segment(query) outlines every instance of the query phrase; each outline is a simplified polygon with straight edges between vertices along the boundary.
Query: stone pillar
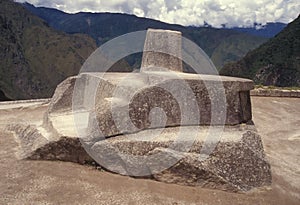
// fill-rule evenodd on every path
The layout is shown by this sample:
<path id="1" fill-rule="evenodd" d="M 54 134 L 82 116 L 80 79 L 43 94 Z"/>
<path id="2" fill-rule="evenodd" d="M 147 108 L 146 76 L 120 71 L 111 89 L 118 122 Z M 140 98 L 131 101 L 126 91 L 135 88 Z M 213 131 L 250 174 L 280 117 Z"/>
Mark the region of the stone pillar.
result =
<path id="1" fill-rule="evenodd" d="M 167 70 L 181 72 L 183 71 L 182 66 L 181 54 L 182 46 L 182 37 L 181 32 L 177 31 L 166 30 L 152 29 L 148 29 L 144 47 L 143 57 L 142 59 L 141 72 L 148 71 L 162 71 Z"/>

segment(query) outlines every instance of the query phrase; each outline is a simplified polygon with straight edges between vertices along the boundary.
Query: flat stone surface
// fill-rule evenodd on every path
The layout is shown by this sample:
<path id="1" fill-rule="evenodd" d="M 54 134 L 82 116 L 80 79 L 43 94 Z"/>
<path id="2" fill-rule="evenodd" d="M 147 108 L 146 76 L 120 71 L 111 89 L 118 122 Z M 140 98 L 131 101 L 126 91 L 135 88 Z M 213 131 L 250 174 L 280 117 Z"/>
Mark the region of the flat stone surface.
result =
<path id="1" fill-rule="evenodd" d="M 43 121 L 43 116 L 48 107 L 44 105 L 33 105 L 28 108 L 27 104 L 16 104 L 12 107 L 4 108 L 0 105 L 0 188 L 0 204 L 71 204 L 75 201 L 81 204 L 195 204 L 227 205 L 236 204 L 250 205 L 255 204 L 269 205 L 274 204 L 284 204 L 299 205 L 300 186 L 298 168 L 299 170 L 299 151 L 300 141 L 298 135 L 300 107 L 298 98 L 292 98 L 252 97 L 253 113 L 254 121 L 258 130 L 262 137 L 266 155 L 270 162 L 272 169 L 273 181 L 270 189 L 255 189 L 244 194 L 219 191 L 215 189 L 203 189 L 199 187 L 182 186 L 157 182 L 152 180 L 137 179 L 95 170 L 93 168 L 72 163 L 56 161 L 46 161 L 18 160 L 16 153 L 20 148 L 16 138 L 4 128 L 10 124 L 16 124 L 24 122 L 33 125 L 40 126 Z M 60 194 L 64 192 L 64 197 Z"/>

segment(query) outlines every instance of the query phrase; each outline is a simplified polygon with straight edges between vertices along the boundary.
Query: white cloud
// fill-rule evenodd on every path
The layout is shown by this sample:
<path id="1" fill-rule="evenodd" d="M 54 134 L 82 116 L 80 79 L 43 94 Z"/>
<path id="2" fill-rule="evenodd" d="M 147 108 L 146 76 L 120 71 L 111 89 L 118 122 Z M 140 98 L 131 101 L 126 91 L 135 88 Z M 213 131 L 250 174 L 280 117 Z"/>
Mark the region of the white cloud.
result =
<path id="1" fill-rule="evenodd" d="M 138 16 L 152 18 L 170 23 L 173 23 L 185 25 L 203 25 L 204 21 L 216 27 L 220 27 L 223 23 L 229 26 L 251 26 L 255 22 L 264 24 L 268 22 L 279 22 L 288 23 L 293 20 L 299 15 L 300 7 L 300 0 L 214 0 L 79 0 L 75 1 L 71 0 L 27 0 L 28 2 L 38 6 L 42 6 L 55 8 L 73 13 L 81 11 L 102 12 L 118 12 L 134 14 Z"/>
<path id="2" fill-rule="evenodd" d="M 133 14 L 137 16 L 144 17 L 145 14 L 143 10 L 139 8 L 134 8 L 133 10 Z"/>

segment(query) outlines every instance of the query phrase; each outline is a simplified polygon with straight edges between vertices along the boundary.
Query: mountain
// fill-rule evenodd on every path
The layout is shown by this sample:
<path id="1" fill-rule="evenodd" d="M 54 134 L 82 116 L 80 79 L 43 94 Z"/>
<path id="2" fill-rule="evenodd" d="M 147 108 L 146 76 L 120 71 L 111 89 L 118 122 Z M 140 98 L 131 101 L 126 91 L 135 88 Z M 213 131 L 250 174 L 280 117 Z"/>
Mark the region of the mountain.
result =
<path id="1" fill-rule="evenodd" d="M 31 12 L 43 19 L 52 27 L 70 34 L 79 33 L 87 34 L 94 38 L 99 46 L 102 44 L 113 38 L 127 33 L 141 30 L 145 30 L 149 28 L 165 29 L 181 31 L 183 36 L 191 40 L 197 44 L 211 57 L 217 68 L 221 68 L 224 63 L 239 60 L 249 51 L 257 47 L 267 40 L 267 38 L 257 36 L 232 30 L 224 29 L 218 29 L 206 27 L 186 27 L 174 24 L 169 24 L 156 20 L 138 17 L 133 15 L 112 13 L 88 13 L 82 12 L 74 14 L 69 14 L 52 8 L 36 7 L 28 3 L 24 3 L 23 6 Z M 140 59 L 136 58 L 129 63 L 137 68 L 138 68 Z"/>
<path id="2" fill-rule="evenodd" d="M 273 38 L 256 49 L 250 52 L 242 59 L 235 63 L 228 63 L 221 69 L 220 74 L 234 76 L 244 77 L 253 79 L 257 84 L 281 86 L 281 87 L 300 86 L 300 16 L 292 22 L 281 32 Z"/>
<path id="3" fill-rule="evenodd" d="M 94 40 L 87 35 L 81 34 L 70 35 L 60 31 L 57 31 L 47 25 L 45 21 L 33 15 L 19 4 L 9 0 L 1 0 L 0 3 L 0 91 L 0 100 L 15 99 L 26 99 L 50 97 L 58 84 L 68 76 L 77 74 L 85 60 L 96 48 L 96 44 Z"/>
<path id="4" fill-rule="evenodd" d="M 262 37 L 271 38 L 273 37 L 283 30 L 287 25 L 283 23 L 278 23 L 268 23 L 267 24 L 263 26 L 260 24 L 254 24 L 253 27 L 247 27 L 243 28 L 239 27 L 230 28 L 230 29 L 244 33 L 247 33 L 253 35 Z"/>

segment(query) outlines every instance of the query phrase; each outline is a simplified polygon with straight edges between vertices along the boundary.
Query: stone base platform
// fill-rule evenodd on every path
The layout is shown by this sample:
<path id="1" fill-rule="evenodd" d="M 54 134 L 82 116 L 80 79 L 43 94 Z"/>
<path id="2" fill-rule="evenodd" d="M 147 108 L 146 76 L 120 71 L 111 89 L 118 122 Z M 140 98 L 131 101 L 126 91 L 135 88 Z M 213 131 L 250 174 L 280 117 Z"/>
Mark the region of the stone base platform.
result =
<path id="1" fill-rule="evenodd" d="M 247 191 L 256 187 L 266 186 L 271 184 L 270 164 L 266 161 L 260 136 L 256 132 L 254 126 L 244 125 L 237 126 L 225 127 L 218 142 L 214 145 L 214 141 L 208 138 L 209 127 L 201 127 L 193 126 L 180 128 L 185 140 L 176 141 L 179 127 L 161 129 L 161 135 L 150 140 L 145 139 L 152 134 L 153 130 L 147 130 L 134 134 L 120 136 L 97 142 L 91 145 L 90 149 L 97 153 L 103 158 L 110 156 L 110 152 L 118 152 L 119 156 L 110 160 L 102 160 L 105 165 L 111 168 L 113 167 L 117 173 L 123 173 L 127 175 L 138 175 L 138 172 L 144 173 L 148 171 L 153 173 L 152 177 L 156 180 L 164 182 L 192 186 L 197 186 L 209 188 L 215 188 L 230 191 Z M 154 173 L 171 161 L 178 162 L 159 173 Z M 189 136 L 196 136 L 193 142 L 189 141 Z M 191 147 L 186 148 L 187 144 L 191 144 Z M 163 153 L 163 156 L 156 153 Z M 206 148 L 203 146 L 206 142 Z M 131 156 L 140 156 L 137 158 Z"/>
<path id="2" fill-rule="evenodd" d="M 154 130 L 161 133 L 160 135 L 150 140 L 144 137 L 153 134 L 153 130 L 145 130 L 137 133 L 117 136 L 100 141 L 86 142 L 82 144 L 79 138 L 75 136 L 65 136 L 73 133 L 72 128 L 68 127 L 73 123 L 69 121 L 73 116 L 70 115 L 63 118 L 57 116 L 55 120 L 58 125 L 60 120 L 66 122 L 65 127 L 61 126 L 54 133 L 42 132 L 42 128 L 38 127 L 19 125 L 10 126 L 8 129 L 14 132 L 20 144 L 20 148 L 19 153 L 21 158 L 39 160 L 56 160 L 76 162 L 82 164 L 89 163 L 94 163 L 94 161 L 86 151 L 92 151 L 99 156 L 92 156 L 102 158 L 103 165 L 110 167 L 111 171 L 127 175 L 138 175 L 138 172 L 150 171 L 154 173 L 148 176 L 143 176 L 143 178 L 150 178 L 158 181 L 183 185 L 194 186 L 217 189 L 234 192 L 242 192 L 250 190 L 254 188 L 270 185 L 272 180 L 270 166 L 265 157 L 263 144 L 253 125 L 248 125 L 244 124 L 235 126 L 226 126 L 217 131 L 221 131 L 219 141 L 216 143 L 207 138 L 209 131 L 209 127 L 201 126 L 173 127 Z M 160 172 L 156 173 L 160 168 L 167 165 L 164 163 L 172 161 L 176 163 Z M 184 140 L 178 138 L 177 134 L 180 130 L 181 128 L 181 135 L 186 136 Z M 144 160 L 136 159 L 135 155 L 144 158 Z M 162 153 L 164 157 L 158 157 L 156 153 Z M 210 152 L 210 145 L 214 147 Z M 111 154 L 112 158 L 105 158 Z M 208 149 L 203 148 L 205 143 Z M 191 136 L 196 136 L 191 140 Z M 190 147 L 186 146 L 190 143 Z M 114 154 L 117 150 L 118 154 Z"/>

